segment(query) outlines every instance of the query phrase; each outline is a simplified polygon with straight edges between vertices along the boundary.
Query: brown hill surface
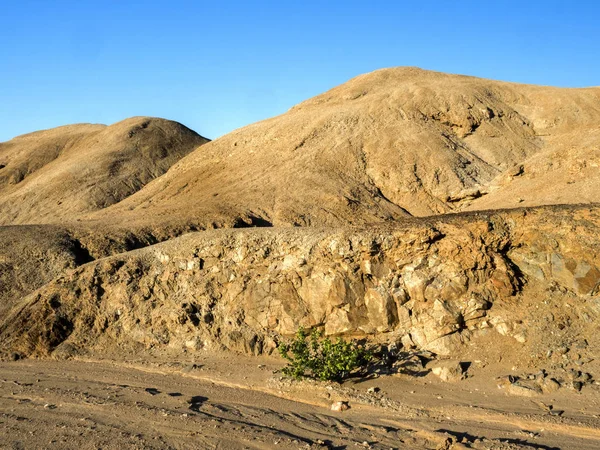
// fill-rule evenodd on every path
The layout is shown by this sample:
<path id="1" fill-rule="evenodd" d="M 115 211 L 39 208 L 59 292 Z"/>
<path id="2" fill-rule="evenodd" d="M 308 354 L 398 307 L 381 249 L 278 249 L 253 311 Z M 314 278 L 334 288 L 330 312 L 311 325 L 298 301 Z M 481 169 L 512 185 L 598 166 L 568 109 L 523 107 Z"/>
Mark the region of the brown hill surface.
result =
<path id="1" fill-rule="evenodd" d="M 66 270 L 77 266 L 88 261 L 87 255 L 77 240 L 72 238 L 67 231 L 53 226 L 9 226 L 0 228 L 0 317 L 4 317 L 9 308 L 23 296 L 30 293 L 59 276 Z"/>
<path id="2" fill-rule="evenodd" d="M 422 216 L 474 208 L 515 207 L 522 196 L 531 205 L 588 201 L 600 197 L 600 180 L 594 160 L 598 150 L 598 125 L 600 121 L 600 88 L 566 89 L 515 84 L 433 72 L 412 68 L 383 69 L 359 77 L 298 105 L 283 115 L 240 129 L 212 142 L 178 162 L 167 173 L 124 201 L 104 212 L 113 222 L 140 223 L 193 223 L 201 227 L 219 227 L 237 224 L 312 225 L 362 224 L 414 215 Z M 507 184 L 507 177 L 518 172 L 521 165 L 525 167 L 524 175 Z M 585 175 L 586 193 L 582 198 L 578 183 Z M 561 179 L 558 190 L 549 181 Z M 573 168 L 584 170 L 573 175 Z"/>
<path id="3" fill-rule="evenodd" d="M 0 143 L 0 224 L 48 223 L 74 220 L 81 214 L 101 209 L 118 202 L 137 191 L 153 179 L 165 173 L 172 164 L 208 140 L 178 123 L 162 119 L 135 117 L 109 126 L 85 124 L 66 126 L 19 136 L 6 143 Z"/>

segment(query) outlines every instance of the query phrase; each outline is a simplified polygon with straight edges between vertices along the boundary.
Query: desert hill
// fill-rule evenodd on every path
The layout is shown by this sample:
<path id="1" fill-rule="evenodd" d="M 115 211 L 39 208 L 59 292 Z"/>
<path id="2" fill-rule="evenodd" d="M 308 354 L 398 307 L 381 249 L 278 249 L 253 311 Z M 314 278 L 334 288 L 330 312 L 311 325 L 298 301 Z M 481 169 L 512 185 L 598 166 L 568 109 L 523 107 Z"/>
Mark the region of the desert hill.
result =
<path id="1" fill-rule="evenodd" d="M 0 224 L 64 223 L 89 220 L 93 227 L 112 225 L 125 229 L 147 229 L 166 238 L 183 230 L 248 226 L 329 226 L 370 224 L 407 217 L 475 210 L 558 204 L 593 203 L 600 197 L 600 172 L 598 165 L 600 133 L 600 88 L 566 89 L 516 84 L 407 68 L 394 68 L 368 73 L 296 106 L 283 115 L 239 129 L 203 146 L 207 140 L 177 123 L 156 119 L 134 118 L 112 125 L 75 125 L 23 135 L 0 146 Z"/>
<path id="2" fill-rule="evenodd" d="M 596 164 L 600 115 L 600 88 L 566 89 L 515 84 L 406 68 L 381 70 L 358 77 L 323 94 L 299 104 L 285 114 L 239 129 L 210 143 L 179 161 L 163 176 L 101 214 L 116 223 L 191 223 L 201 228 L 263 224 L 304 226 L 362 224 L 472 209 L 483 209 L 559 203 L 585 203 L 600 198 L 600 181 Z"/>
<path id="3" fill-rule="evenodd" d="M 136 117 L 109 126 L 85 124 L 65 126 L 20 136 L 0 145 L 0 224 L 54 223 L 74 220 L 82 214 L 101 209 L 118 202 L 137 191 L 153 179 L 165 173 L 172 164 L 208 140 L 180 124 L 163 119 Z"/>
<path id="4" fill-rule="evenodd" d="M 146 413 L 161 421 L 171 420 L 180 437 L 187 422 L 196 441 L 199 417 L 211 421 L 225 410 L 217 407 L 214 387 L 200 390 L 196 381 L 212 384 L 215 355 L 228 362 L 221 376 L 234 399 L 242 389 L 253 398 L 243 404 L 273 404 L 253 397 L 252 390 L 292 399 L 321 385 L 328 406 L 335 399 L 351 399 L 351 414 L 405 413 L 409 389 L 402 389 L 399 403 L 390 402 L 388 388 L 409 377 L 427 397 L 413 397 L 413 404 L 433 402 L 437 415 L 408 414 L 411 431 L 417 415 L 428 423 L 438 443 L 423 448 L 553 448 L 559 428 L 564 426 L 562 441 L 589 440 L 589 448 L 598 448 L 598 430 L 600 277 L 600 88 L 570 89 L 522 85 L 399 67 L 366 74 L 300 104 L 282 115 L 242 128 L 211 142 L 179 124 L 160 119 L 134 118 L 112 125 L 76 125 L 24 135 L 0 145 L 0 360 L 17 360 L 0 363 L 0 396 L 16 408 L 2 419 L 12 423 L 9 433 L 31 436 L 39 429 L 55 430 L 56 417 L 81 417 L 85 407 L 112 412 L 117 397 L 124 418 Z M 381 365 L 369 374 L 373 390 L 358 382 L 351 398 L 342 386 L 292 382 L 271 371 L 284 365 L 275 348 L 301 326 L 323 330 L 326 335 L 363 339 L 380 350 Z M 482 418 L 511 430 L 501 447 L 465 433 L 463 424 L 448 425 L 461 395 L 489 404 L 485 413 L 466 399 L 476 423 Z M 101 360 L 88 382 L 64 374 L 61 363 L 42 362 L 35 358 Z M 109 365 L 134 359 L 142 363 L 141 373 L 117 386 L 112 374 L 92 389 Z M 303 441 L 319 448 L 338 448 L 341 438 L 322 445 L 331 429 L 327 418 L 325 434 Z M 61 395 L 40 375 L 42 365 L 60 373 L 53 385 L 68 386 Z M 174 390 L 178 377 L 187 379 L 191 400 L 184 406 Z M 392 439 L 387 426 L 361 425 L 370 438 Z M 271 358 L 268 374 L 256 360 L 233 358 L 226 351 Z M 248 422 L 277 415 L 270 410 L 248 412 Z M 233 413 L 235 423 L 229 431 L 220 430 L 214 439 L 247 426 Z M 442 382 L 466 378 L 468 389 L 460 383 L 433 393 Z M 496 416 L 500 396 L 514 415 Z M 190 362 L 177 376 L 165 380 L 166 370 L 178 370 L 184 359 Z M 249 367 L 262 373 L 263 385 L 248 379 Z M 157 410 L 141 408 L 140 396 L 159 405 Z M 300 429 L 315 421 L 292 414 Z M 505 396 L 523 396 L 519 412 Z M 460 447 L 446 433 L 460 429 Z M 361 439 L 352 444 L 384 449 Z M 582 398 L 596 409 L 580 410 Z M 142 384 L 160 375 L 163 384 Z M 52 426 L 27 419 L 24 411 Z M 530 446 L 518 436 L 535 439 L 541 438 Z M 290 448 L 298 448 L 296 435 L 291 435 Z M 158 370 L 151 367 L 158 360 L 167 361 Z M 343 423 L 341 434 L 355 437 Z"/>

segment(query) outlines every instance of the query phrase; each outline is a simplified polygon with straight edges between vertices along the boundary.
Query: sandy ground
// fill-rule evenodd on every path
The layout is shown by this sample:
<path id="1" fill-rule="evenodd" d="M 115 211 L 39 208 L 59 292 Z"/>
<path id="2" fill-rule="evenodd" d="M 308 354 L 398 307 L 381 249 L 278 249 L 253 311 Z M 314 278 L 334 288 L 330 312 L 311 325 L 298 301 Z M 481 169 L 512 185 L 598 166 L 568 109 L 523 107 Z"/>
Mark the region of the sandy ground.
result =
<path id="1" fill-rule="evenodd" d="M 273 371 L 282 367 L 281 359 L 269 357 L 253 358 L 228 355 L 208 355 L 193 363 L 186 361 L 58 361 L 26 360 L 0 364 L 0 448 L 19 449 L 42 448 L 70 449 L 191 448 L 226 449 L 286 449 L 307 448 L 340 449 L 366 448 L 379 449 L 461 449 L 595 449 L 600 448 L 600 391 L 597 385 L 587 386 L 579 393 L 562 389 L 552 395 L 539 395 L 531 398 L 510 396 L 498 387 L 493 368 L 473 369 L 468 379 L 454 383 L 444 383 L 431 374 L 421 377 L 404 375 L 384 376 L 358 381 L 348 381 L 342 385 L 316 382 L 291 382 Z M 347 400 L 351 409 L 341 412 L 330 411 L 331 402 Z"/>

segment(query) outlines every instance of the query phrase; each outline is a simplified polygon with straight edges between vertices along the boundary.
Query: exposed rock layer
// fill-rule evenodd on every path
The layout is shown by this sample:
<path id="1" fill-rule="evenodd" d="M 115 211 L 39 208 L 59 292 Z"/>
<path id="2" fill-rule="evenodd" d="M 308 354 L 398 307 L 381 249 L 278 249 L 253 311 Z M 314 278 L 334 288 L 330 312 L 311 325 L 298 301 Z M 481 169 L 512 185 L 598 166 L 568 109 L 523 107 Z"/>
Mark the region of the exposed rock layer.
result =
<path id="1" fill-rule="evenodd" d="M 590 349 L 598 348 L 596 338 L 586 331 L 600 315 L 600 246 L 595 238 L 600 230 L 600 215 L 596 209 L 578 207 L 504 211 L 414 220 L 396 226 L 359 229 L 222 230 L 192 233 L 151 247 L 103 258 L 68 271 L 22 300 L 0 326 L 0 336 L 6 347 L 22 354 L 40 356 L 63 353 L 145 350 L 169 348 L 175 351 L 223 348 L 254 353 L 272 350 L 278 337 L 292 334 L 298 326 L 323 327 L 328 335 L 365 336 L 410 347 L 414 346 L 445 355 L 460 354 L 463 343 L 494 332 L 514 338 L 514 346 L 526 346 L 532 355 L 546 351 L 551 339 L 575 340 L 579 334 L 591 336 Z M 547 313 L 554 315 L 552 320 L 543 320 Z"/>

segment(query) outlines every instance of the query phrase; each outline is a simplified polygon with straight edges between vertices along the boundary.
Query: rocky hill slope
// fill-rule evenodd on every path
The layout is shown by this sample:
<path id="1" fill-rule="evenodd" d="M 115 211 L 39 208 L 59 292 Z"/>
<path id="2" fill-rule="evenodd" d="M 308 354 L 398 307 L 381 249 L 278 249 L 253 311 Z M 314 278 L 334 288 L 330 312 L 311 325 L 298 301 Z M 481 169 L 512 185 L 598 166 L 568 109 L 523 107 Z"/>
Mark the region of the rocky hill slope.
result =
<path id="1" fill-rule="evenodd" d="M 564 89 L 506 83 L 408 68 L 381 70 L 358 77 L 323 94 L 299 104 L 283 115 L 237 130 L 193 152 L 171 168 L 166 174 L 103 214 L 115 221 L 163 224 L 192 223 L 199 228 L 214 228 L 244 223 L 251 225 L 333 226 L 394 220 L 411 215 L 422 216 L 463 210 L 550 204 L 596 201 L 600 196 L 597 161 L 600 114 L 600 88 Z"/>
<path id="2" fill-rule="evenodd" d="M 75 221 L 81 214 L 102 209 L 120 201 L 137 191 L 153 179 L 164 174 L 171 165 L 208 140 L 178 123 L 160 119 L 139 117 L 129 119 L 109 126 L 85 124 L 66 126 L 19 136 L 8 142 L 0 144 L 0 224 L 62 223 L 66 221 Z"/>
<path id="3" fill-rule="evenodd" d="M 518 355 L 521 362 L 565 368 L 561 353 L 549 364 L 547 349 L 568 348 L 586 340 L 577 357 L 586 363 L 600 344 L 593 330 L 600 314 L 600 215 L 597 208 L 580 207 L 562 208 L 548 207 L 413 220 L 391 226 L 373 228 L 226 230 L 192 233 L 160 244 L 99 259 L 82 265 L 82 261 L 65 261 L 62 274 L 33 292 L 26 293 L 0 324 L 3 352 L 15 352 L 24 356 L 95 354 L 164 350 L 173 352 L 228 349 L 249 353 L 272 352 L 278 339 L 294 333 L 298 326 L 321 327 L 330 335 L 366 336 L 379 341 L 456 357 L 465 352 L 465 344 L 494 337 L 498 351 Z M 481 348 L 477 358 L 490 358 L 490 348 Z"/>

